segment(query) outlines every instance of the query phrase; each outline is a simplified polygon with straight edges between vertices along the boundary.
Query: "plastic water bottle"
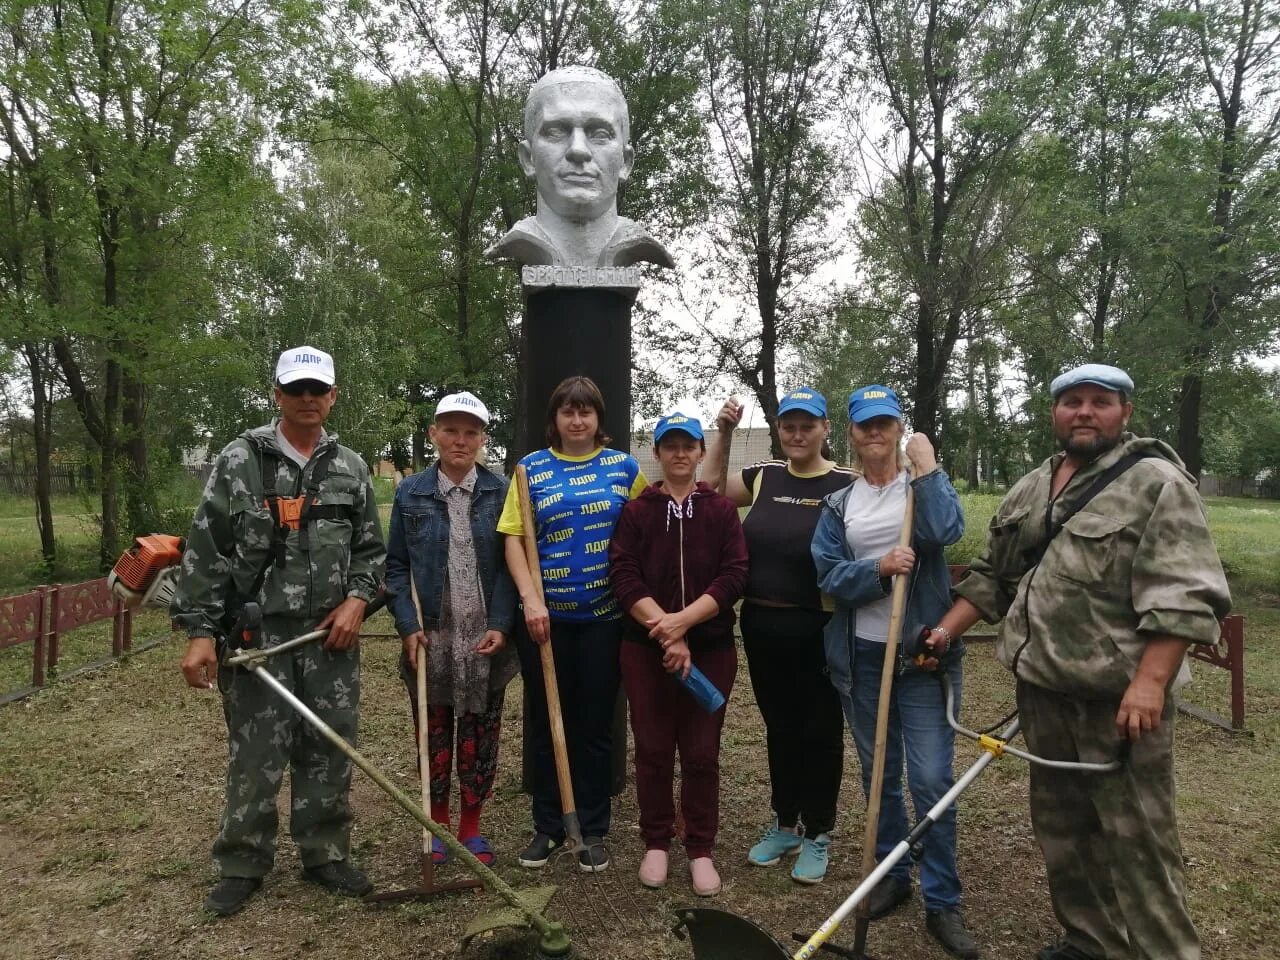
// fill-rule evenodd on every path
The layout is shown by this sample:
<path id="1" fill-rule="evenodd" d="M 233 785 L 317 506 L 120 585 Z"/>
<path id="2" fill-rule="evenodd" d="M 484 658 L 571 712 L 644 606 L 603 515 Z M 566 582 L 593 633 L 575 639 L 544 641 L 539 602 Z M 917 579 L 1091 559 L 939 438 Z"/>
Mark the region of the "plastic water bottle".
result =
<path id="1" fill-rule="evenodd" d="M 676 677 L 694 698 L 701 707 L 709 713 L 713 713 L 725 704 L 725 697 L 711 682 L 696 665 L 692 665 L 688 676 L 684 677 L 677 673 Z"/>

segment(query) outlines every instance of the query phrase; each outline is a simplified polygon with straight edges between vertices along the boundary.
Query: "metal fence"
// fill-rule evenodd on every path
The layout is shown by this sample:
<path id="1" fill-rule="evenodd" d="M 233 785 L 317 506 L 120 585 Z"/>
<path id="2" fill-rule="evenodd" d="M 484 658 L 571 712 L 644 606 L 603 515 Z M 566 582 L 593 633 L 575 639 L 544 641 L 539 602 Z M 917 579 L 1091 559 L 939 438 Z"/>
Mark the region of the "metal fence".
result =
<path id="1" fill-rule="evenodd" d="M 110 656 L 92 667 L 118 658 L 132 648 L 132 612 L 108 589 L 106 577 L 82 583 L 40 586 L 25 594 L 0 598 L 0 650 L 29 643 L 32 648 L 31 686 L 15 691 L 0 691 L 0 704 L 22 698 L 44 685 L 47 677 L 57 673 L 62 633 L 102 621 L 111 621 Z"/>

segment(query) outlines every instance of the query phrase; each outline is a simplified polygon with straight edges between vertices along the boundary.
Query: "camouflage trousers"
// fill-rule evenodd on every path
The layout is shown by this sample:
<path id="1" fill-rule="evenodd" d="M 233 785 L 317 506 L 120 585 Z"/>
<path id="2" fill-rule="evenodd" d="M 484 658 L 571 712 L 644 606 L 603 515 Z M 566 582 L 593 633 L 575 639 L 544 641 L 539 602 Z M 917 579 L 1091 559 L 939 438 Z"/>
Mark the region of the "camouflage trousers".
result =
<path id="1" fill-rule="evenodd" d="M 1200 943 L 1186 903 L 1182 856 L 1175 815 L 1173 768 L 1174 707 L 1171 695 L 1166 701 L 1160 727 L 1135 743 L 1129 760 L 1121 770 L 1110 774 L 1075 773 L 1031 765 L 1030 804 L 1032 823 L 1045 860 L 1054 911 L 1070 943 L 1088 956 L 1113 960 L 1201 960 Z M 1114 724 L 1119 701 L 1073 699 L 1019 680 L 1016 697 L 1029 751 L 1050 759 L 1102 762 L 1115 758 L 1118 742 Z"/>
<path id="2" fill-rule="evenodd" d="M 219 677 L 228 732 L 229 755 L 226 785 L 226 801 L 212 855 L 221 877 L 263 877 L 273 866 L 278 821 L 277 796 L 286 769 L 291 771 L 290 831 L 304 866 L 315 866 L 348 857 L 351 819 L 348 795 L 352 765 L 343 753 L 329 743 L 267 684 L 245 669 L 220 667 Z M 351 744 L 356 742 L 359 695 L 359 651 L 329 652 L 316 642 L 265 660 L 265 669 Z M 263 624 L 263 646 L 273 646 L 313 629 L 312 622 L 270 617 Z"/>

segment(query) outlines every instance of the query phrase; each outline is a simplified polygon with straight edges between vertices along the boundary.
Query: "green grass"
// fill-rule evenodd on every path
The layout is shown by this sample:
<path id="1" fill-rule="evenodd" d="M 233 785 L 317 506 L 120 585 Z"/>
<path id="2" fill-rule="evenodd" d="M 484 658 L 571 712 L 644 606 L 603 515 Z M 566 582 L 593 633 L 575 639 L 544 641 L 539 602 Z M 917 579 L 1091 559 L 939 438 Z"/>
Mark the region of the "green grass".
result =
<path id="1" fill-rule="evenodd" d="M 1280 501 L 1246 498 L 1212 497 L 1205 500 L 1212 533 L 1237 604 L 1276 604 L 1280 593 Z M 988 524 L 1003 497 L 993 494 L 960 494 L 966 521 L 966 530 L 963 539 L 947 549 L 948 561 L 954 564 L 967 564 L 984 551 Z"/>
<path id="2" fill-rule="evenodd" d="M 1206 500 L 1212 532 L 1238 604 L 1242 602 L 1272 605 L 1280 604 L 1280 501 L 1245 498 L 1214 497 Z"/>
<path id="3" fill-rule="evenodd" d="M 57 494 L 50 497 L 54 515 L 67 515 L 94 514 L 100 507 L 100 502 L 95 493 L 80 493 L 78 494 Z M 32 520 L 34 525 L 35 507 L 34 497 L 9 496 L 0 496 L 0 520 L 16 518 Z"/>
<path id="4" fill-rule="evenodd" d="M 0 596 L 24 592 L 40 582 L 79 582 L 97 577 L 97 526 L 91 513 L 82 512 L 89 504 L 82 498 L 61 498 L 58 503 L 71 511 L 55 517 L 61 559 L 52 577 L 45 579 L 40 561 L 38 533 L 28 499 L 0 497 Z M 1211 526 L 1239 608 L 1280 604 L 1280 501 L 1239 498 L 1208 498 L 1207 505 Z M 1001 494 L 960 494 L 967 522 L 964 538 L 947 549 L 948 561 L 957 564 L 967 564 L 984 550 L 988 523 L 1001 501 Z M 110 654 L 110 625 L 102 624 L 66 634 L 62 642 L 61 670 L 65 672 Z M 31 647 L 25 645 L 0 652 L 0 694 L 30 683 Z M 135 634 L 140 641 L 166 632 L 163 615 L 149 612 L 135 622 Z M 390 480 L 379 480 L 378 500 L 385 525 L 391 501 Z M 17 513 L 19 506 L 27 510 L 26 516 Z"/>

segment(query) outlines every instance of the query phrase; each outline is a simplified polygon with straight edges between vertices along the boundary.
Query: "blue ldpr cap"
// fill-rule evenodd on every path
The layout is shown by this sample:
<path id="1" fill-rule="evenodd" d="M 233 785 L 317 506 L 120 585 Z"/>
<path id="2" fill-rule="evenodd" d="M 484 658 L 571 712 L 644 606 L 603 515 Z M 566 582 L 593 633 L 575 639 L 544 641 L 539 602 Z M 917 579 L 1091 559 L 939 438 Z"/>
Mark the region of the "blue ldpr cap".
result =
<path id="1" fill-rule="evenodd" d="M 687 434 L 694 440 L 704 440 L 704 434 L 699 419 L 689 417 L 679 412 L 675 412 L 659 420 L 656 426 L 654 434 L 654 446 L 659 445 L 663 437 L 672 431 L 681 431 Z"/>
<path id="2" fill-rule="evenodd" d="M 779 403 L 778 416 L 797 410 L 825 419 L 827 415 L 827 403 L 824 396 L 814 389 L 807 387 L 801 387 L 787 393 Z"/>
<path id="3" fill-rule="evenodd" d="M 849 420 L 859 424 L 878 416 L 889 416 L 899 420 L 903 420 L 903 412 L 896 392 L 887 386 L 873 384 L 855 390 L 849 397 L 848 408 Z"/>
<path id="4" fill-rule="evenodd" d="M 1134 391 L 1134 382 L 1125 371 L 1117 367 L 1104 364 L 1091 363 L 1078 366 L 1061 374 L 1051 382 L 1050 389 L 1052 398 L 1056 400 L 1063 392 L 1083 384 L 1094 384 L 1108 390 L 1130 394 Z"/>

